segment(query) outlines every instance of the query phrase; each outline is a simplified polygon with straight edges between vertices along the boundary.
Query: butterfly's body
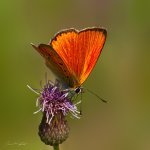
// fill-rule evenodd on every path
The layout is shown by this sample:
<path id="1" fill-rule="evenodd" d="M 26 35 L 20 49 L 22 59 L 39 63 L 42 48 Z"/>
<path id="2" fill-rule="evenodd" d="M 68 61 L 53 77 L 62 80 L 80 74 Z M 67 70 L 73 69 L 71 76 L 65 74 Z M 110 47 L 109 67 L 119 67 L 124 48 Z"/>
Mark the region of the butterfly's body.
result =
<path id="1" fill-rule="evenodd" d="M 46 64 L 61 80 L 63 82 L 71 89 L 75 89 L 75 92 L 78 93 L 80 92 L 80 88 L 83 83 L 89 75 L 94 67 L 96 63 L 104 45 L 106 39 L 106 35 L 107 33 L 105 29 L 101 28 L 89 28 L 79 31 L 78 31 L 74 29 L 64 30 L 56 34 L 54 38 L 48 43 L 50 44 L 41 44 L 37 46 L 36 46 L 32 44 L 32 45 L 45 59 Z"/>

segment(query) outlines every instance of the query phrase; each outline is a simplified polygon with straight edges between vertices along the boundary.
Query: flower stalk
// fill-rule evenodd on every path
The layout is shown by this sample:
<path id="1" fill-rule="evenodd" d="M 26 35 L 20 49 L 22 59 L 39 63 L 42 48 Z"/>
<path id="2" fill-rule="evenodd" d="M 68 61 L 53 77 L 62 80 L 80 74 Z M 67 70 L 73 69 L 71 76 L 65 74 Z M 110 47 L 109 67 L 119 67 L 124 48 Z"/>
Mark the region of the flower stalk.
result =
<path id="1" fill-rule="evenodd" d="M 59 144 L 57 144 L 53 146 L 53 149 L 55 150 L 59 150 Z"/>

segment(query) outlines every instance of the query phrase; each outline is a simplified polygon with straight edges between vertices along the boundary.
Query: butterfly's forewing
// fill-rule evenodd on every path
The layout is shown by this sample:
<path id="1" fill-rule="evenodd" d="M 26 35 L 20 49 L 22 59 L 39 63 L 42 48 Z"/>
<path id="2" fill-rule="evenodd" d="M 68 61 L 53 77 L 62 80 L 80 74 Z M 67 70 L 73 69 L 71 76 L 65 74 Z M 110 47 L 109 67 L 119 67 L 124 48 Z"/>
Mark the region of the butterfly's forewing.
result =
<path id="1" fill-rule="evenodd" d="M 101 52 L 105 42 L 107 33 L 105 29 L 99 28 L 87 28 L 87 29 L 79 31 L 79 33 L 77 30 L 73 29 L 71 29 L 60 32 L 51 40 L 50 45 L 58 54 L 61 58 L 64 63 L 68 68 L 70 74 L 73 77 L 78 81 L 73 83 L 73 87 L 80 86 L 86 79 L 89 75 L 95 65 L 98 58 Z"/>
<path id="2" fill-rule="evenodd" d="M 75 83 L 76 81 L 77 83 L 76 78 L 75 80 L 73 75 L 72 77 L 69 71 L 67 66 L 66 66 L 61 58 L 53 48 L 49 45 L 43 44 L 38 45 L 40 46 L 35 46 L 33 43 L 32 45 L 41 55 L 42 56 L 45 58 L 45 62 L 48 68 L 54 72 L 60 79 L 63 79 L 61 80 L 67 84 L 65 85 L 72 87 Z"/>
<path id="3" fill-rule="evenodd" d="M 86 44 L 84 45 L 86 46 L 82 48 L 85 49 L 86 49 L 85 63 L 84 64 L 83 70 L 79 76 L 80 83 L 82 84 L 86 79 L 89 75 L 94 67 L 98 59 L 98 57 L 99 57 L 105 42 L 106 38 L 106 30 L 97 28 L 95 29 L 88 29 L 80 32 L 79 35 L 79 40 L 78 38 L 79 42 Z"/>

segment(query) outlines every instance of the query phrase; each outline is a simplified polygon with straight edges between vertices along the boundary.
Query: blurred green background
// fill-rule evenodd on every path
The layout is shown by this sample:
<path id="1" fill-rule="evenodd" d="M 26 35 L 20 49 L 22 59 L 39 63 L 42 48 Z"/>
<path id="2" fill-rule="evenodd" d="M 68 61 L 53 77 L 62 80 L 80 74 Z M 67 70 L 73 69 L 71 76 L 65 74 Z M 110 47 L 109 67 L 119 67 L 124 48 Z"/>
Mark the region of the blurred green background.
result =
<path id="1" fill-rule="evenodd" d="M 94 149 L 101 150 L 150 150 L 150 1 L 146 0 L 92 0 L 67 0 L 61 1 L 55 0 L 0 0 L 0 39 L 1 43 L 0 52 L 0 64 L 1 68 L 0 79 L 1 86 L 0 87 L 1 98 L 0 103 L 0 150 L 49 150 L 53 148 L 43 144 L 40 140 L 37 133 L 39 124 L 41 119 L 41 114 L 33 115 L 33 112 L 37 110 L 35 103 L 37 96 L 25 86 L 28 84 L 32 87 L 36 88 L 40 88 L 40 80 L 44 81 L 46 71 L 50 80 L 54 78 L 46 67 L 42 58 L 30 45 L 31 42 L 36 44 L 41 43 L 48 43 L 55 33 L 62 29 L 73 27 L 79 29 L 95 26 L 102 26 L 108 29 L 108 37 L 104 49 L 98 62 L 92 73 L 83 86 L 93 91 L 109 101 L 108 104 L 104 104 L 88 92 L 83 95 L 82 111 L 83 115 L 80 120 L 74 119 L 69 119 L 71 131 L 70 136 L 61 146 L 61 150 L 90 150 Z"/>

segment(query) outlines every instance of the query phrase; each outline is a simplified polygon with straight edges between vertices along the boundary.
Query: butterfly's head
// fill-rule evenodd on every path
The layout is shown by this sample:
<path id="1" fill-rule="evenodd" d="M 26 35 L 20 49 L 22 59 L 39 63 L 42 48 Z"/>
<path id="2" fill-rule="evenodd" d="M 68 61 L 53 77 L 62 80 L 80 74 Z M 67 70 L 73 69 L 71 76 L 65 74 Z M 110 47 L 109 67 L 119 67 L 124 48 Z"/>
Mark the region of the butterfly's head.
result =
<path id="1" fill-rule="evenodd" d="M 75 93 L 78 94 L 82 93 L 83 92 L 83 88 L 79 86 L 80 87 L 76 87 L 74 90 Z"/>

